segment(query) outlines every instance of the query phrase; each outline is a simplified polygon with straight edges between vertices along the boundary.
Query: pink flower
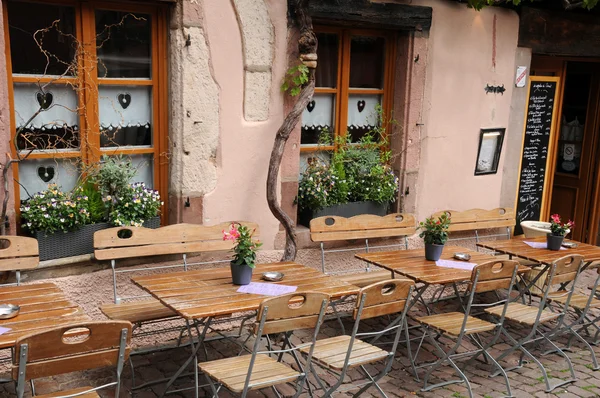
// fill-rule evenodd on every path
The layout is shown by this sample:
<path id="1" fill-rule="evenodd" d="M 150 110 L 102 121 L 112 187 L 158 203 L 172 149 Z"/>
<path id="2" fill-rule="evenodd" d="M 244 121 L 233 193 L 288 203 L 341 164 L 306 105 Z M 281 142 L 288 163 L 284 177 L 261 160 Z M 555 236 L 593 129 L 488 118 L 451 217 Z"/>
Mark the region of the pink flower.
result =
<path id="1" fill-rule="evenodd" d="M 240 236 L 239 232 L 235 226 L 235 224 L 231 224 L 229 229 L 230 230 L 226 232 L 225 230 L 221 231 L 223 232 L 223 240 L 229 240 L 234 241 Z"/>
<path id="2" fill-rule="evenodd" d="M 560 216 L 557 214 L 553 214 L 555 215 L 551 215 L 551 218 L 552 222 L 556 223 L 560 223 Z"/>

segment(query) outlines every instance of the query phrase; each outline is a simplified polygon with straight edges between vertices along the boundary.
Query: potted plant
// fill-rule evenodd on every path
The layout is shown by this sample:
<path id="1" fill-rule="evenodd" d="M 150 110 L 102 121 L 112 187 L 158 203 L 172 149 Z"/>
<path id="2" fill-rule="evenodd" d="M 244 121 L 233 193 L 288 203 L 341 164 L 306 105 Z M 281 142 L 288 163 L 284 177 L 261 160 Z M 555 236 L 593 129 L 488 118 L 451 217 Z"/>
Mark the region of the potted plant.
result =
<path id="1" fill-rule="evenodd" d="M 550 228 L 551 232 L 547 234 L 547 248 L 550 250 L 557 251 L 561 248 L 564 238 L 570 231 L 574 226 L 574 222 L 570 220 L 566 223 L 562 223 L 560 215 L 554 214 L 550 218 L 551 224 Z"/>
<path id="2" fill-rule="evenodd" d="M 113 197 L 110 195 L 105 196 L 105 201 L 110 203 L 110 212 L 108 217 L 109 223 L 115 226 L 129 226 L 157 228 L 161 224 L 158 215 L 163 204 L 158 191 L 147 188 L 143 182 L 138 182 L 122 188 L 117 196 Z"/>
<path id="3" fill-rule="evenodd" d="M 80 186 L 71 192 L 64 192 L 55 184 L 50 184 L 47 189 L 33 195 L 20 206 L 22 227 L 38 240 L 40 261 L 57 258 L 74 256 L 93 252 L 93 234 L 96 230 L 107 228 L 106 224 L 94 224 L 89 209 L 93 200 L 84 192 L 84 188 Z"/>
<path id="4" fill-rule="evenodd" d="M 300 224 L 308 226 L 311 219 L 327 215 L 333 215 L 349 217 L 361 214 L 373 214 L 382 216 L 387 214 L 390 203 L 395 201 L 398 193 L 398 179 L 391 166 L 391 153 L 384 142 L 379 142 L 375 137 L 380 135 L 373 132 L 363 136 L 358 143 L 352 143 L 349 139 L 338 139 L 335 144 L 336 151 L 331 153 L 331 157 L 329 162 L 316 158 L 312 159 L 300 178 L 298 194 L 296 201 L 299 210 L 298 217 Z M 330 141 L 327 146 L 332 146 Z"/>
<path id="5" fill-rule="evenodd" d="M 450 219 L 447 214 L 443 214 L 436 220 L 432 217 L 428 218 L 423 222 L 420 223 L 419 228 L 421 230 L 419 237 L 424 238 L 425 248 L 425 256 L 427 260 L 436 261 L 440 258 L 445 244 L 448 238 L 448 230 L 450 223 Z"/>
<path id="6" fill-rule="evenodd" d="M 233 248 L 234 256 L 230 264 L 233 284 L 238 285 L 246 285 L 250 283 L 252 276 L 253 269 L 255 268 L 256 256 L 256 252 L 263 243 L 255 242 L 252 238 L 254 231 L 239 223 L 232 223 L 228 231 L 223 230 L 223 240 L 229 240 L 237 242 Z"/>

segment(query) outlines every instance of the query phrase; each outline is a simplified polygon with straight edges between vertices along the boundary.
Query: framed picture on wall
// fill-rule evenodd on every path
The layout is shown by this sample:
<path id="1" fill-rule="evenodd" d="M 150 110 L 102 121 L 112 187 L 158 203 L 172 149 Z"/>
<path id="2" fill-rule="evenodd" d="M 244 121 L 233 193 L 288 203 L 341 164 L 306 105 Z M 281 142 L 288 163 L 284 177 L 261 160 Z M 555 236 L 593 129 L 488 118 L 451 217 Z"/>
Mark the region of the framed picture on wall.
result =
<path id="1" fill-rule="evenodd" d="M 491 129 L 480 129 L 480 136 L 477 160 L 474 174 L 477 175 L 496 174 L 501 154 L 505 132 L 506 128 L 495 128 Z"/>

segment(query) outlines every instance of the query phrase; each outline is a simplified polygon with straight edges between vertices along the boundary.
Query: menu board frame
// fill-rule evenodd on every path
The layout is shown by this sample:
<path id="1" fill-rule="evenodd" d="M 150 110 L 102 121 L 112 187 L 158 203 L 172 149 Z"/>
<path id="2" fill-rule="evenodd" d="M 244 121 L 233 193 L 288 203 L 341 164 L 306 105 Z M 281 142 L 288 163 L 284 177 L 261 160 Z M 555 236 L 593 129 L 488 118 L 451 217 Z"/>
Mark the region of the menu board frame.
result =
<path id="1" fill-rule="evenodd" d="M 521 184 L 522 172 L 525 144 L 527 139 L 529 114 L 531 94 L 531 90 L 534 83 L 556 83 L 553 99 L 553 105 L 552 112 L 544 172 L 544 179 L 542 191 L 540 195 L 540 206 L 539 217 L 536 221 L 544 220 L 548 218 L 549 204 L 552 192 L 554 165 L 554 154 L 557 143 L 557 136 L 556 129 L 560 107 L 561 89 L 561 77 L 545 76 L 529 76 L 527 87 L 527 91 L 524 120 L 522 139 L 518 172 L 518 182 L 516 191 L 515 210 L 515 215 L 517 219 L 515 234 L 519 234 L 523 232 L 518 224 L 519 203 L 521 190 Z"/>

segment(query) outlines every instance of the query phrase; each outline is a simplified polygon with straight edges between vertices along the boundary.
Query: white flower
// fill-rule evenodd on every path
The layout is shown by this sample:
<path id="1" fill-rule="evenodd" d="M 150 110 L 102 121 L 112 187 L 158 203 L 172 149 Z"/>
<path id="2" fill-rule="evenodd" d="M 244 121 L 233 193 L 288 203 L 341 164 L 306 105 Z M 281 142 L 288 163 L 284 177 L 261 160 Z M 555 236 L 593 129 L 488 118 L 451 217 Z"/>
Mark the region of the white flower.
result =
<path id="1" fill-rule="evenodd" d="M 60 222 L 63 223 L 65 222 L 65 219 L 64 218 L 60 218 Z"/>
<path id="2" fill-rule="evenodd" d="M 51 217 L 47 214 L 44 214 L 45 219 L 46 218 L 47 218 Z"/>

